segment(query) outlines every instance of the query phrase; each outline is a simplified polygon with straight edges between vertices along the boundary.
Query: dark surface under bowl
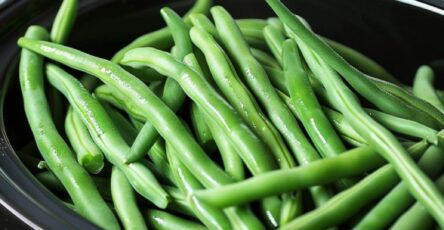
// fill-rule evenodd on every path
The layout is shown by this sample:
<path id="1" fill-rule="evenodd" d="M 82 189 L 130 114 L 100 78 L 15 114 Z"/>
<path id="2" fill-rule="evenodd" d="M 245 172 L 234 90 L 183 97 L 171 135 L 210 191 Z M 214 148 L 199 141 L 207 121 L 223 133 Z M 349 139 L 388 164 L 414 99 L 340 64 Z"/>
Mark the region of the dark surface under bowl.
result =
<path id="1" fill-rule="evenodd" d="M 49 27 L 56 12 L 58 1 L 40 0 L 16 0 L 0 6 L 0 157 L 0 200 L 3 207 L 0 218 L 4 222 L 2 226 L 27 226 L 22 221 L 33 228 L 56 229 L 90 229 L 95 227 L 59 202 L 56 197 L 40 184 L 22 164 L 14 151 L 31 140 L 31 133 L 25 118 L 18 82 L 16 59 L 19 50 L 15 43 L 31 23 Z M 345 0 L 316 1 L 312 0 L 294 0 L 286 2 L 292 10 L 307 19 L 316 32 L 344 43 L 366 54 L 380 63 L 405 83 L 410 84 L 415 71 L 419 65 L 432 63 L 438 75 L 444 76 L 442 66 L 444 62 L 438 60 L 444 56 L 444 33 L 438 33 L 444 26 L 444 16 L 438 12 L 434 12 L 391 0 L 363 0 L 359 1 Z M 139 35 L 163 26 L 163 22 L 159 14 L 160 6 L 169 5 L 182 14 L 193 1 L 180 1 L 86 0 L 80 2 L 79 17 L 69 42 L 69 45 L 102 57 L 109 57 L 117 50 Z M 274 16 L 264 1 L 254 0 L 233 1 L 233 0 L 215 2 L 226 6 L 234 16 L 240 18 Z M 6 209 L 14 213 L 20 221 L 7 215 Z M 444 82 L 437 77 L 437 84 L 442 86 Z"/>

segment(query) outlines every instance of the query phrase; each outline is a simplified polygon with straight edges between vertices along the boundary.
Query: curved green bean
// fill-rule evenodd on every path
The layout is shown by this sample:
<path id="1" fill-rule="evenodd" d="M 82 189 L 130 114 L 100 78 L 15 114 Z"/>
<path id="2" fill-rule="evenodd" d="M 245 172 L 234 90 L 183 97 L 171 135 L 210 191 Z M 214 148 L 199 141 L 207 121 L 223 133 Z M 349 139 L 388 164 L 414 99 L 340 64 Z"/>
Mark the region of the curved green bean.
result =
<path id="1" fill-rule="evenodd" d="M 75 205 L 77 211 L 83 216 L 94 223 L 102 227 L 110 229 L 120 229 L 117 221 L 112 212 L 106 204 L 86 171 L 77 163 L 71 150 L 57 131 L 54 124 L 50 118 L 51 117 L 48 106 L 43 87 L 43 58 L 29 50 L 23 49 L 21 53 L 19 72 L 20 84 L 23 97 L 26 116 L 41 154 L 50 168 L 60 180 L 68 192 Z M 50 37 L 42 27 L 32 26 L 27 31 L 25 37 L 32 39 L 47 39 Z M 83 189 L 77 189 L 79 185 Z"/>
<path id="2" fill-rule="evenodd" d="M 444 106 L 443 104 L 439 98 L 433 86 L 434 76 L 435 78 L 434 73 L 432 69 L 428 66 L 421 66 L 417 71 L 414 81 L 413 86 L 413 94 L 418 97 L 428 102 L 437 108 L 437 109 L 443 113 L 444 111 Z"/>
<path id="3" fill-rule="evenodd" d="M 59 9 L 53 23 L 50 34 L 51 41 L 57 43 L 64 44 L 68 38 L 74 24 L 77 12 L 77 8 L 78 0 L 63 0 L 62 4 Z"/>
<path id="4" fill-rule="evenodd" d="M 311 137 L 312 140 L 321 154 L 325 157 L 333 157 L 345 151 L 346 149 L 326 116 L 317 100 L 307 75 L 306 75 L 296 43 L 292 40 L 288 40 L 284 42 L 283 49 L 283 62 L 285 75 L 292 101 L 302 123 L 305 127 Z"/>
<path id="5" fill-rule="evenodd" d="M 48 63 L 46 69 L 49 82 L 66 96 L 74 110 L 79 114 L 92 136 L 95 142 L 105 155 L 108 161 L 119 168 L 128 178 L 131 184 L 137 192 L 147 199 L 154 203 L 157 207 L 165 208 L 168 203 L 169 196 L 163 189 L 149 169 L 140 163 L 125 164 L 123 160 L 125 153 L 129 151 L 129 147 L 114 126 L 112 121 L 100 103 L 84 88 L 80 82 L 57 66 Z"/>
<path id="6" fill-rule="evenodd" d="M 290 169 L 283 169 L 266 173 L 235 183 L 211 189 L 195 191 L 193 195 L 209 204 L 219 207 L 226 207 L 243 204 L 260 198 L 292 191 L 302 188 L 330 183 L 342 178 L 361 174 L 384 164 L 384 160 L 369 147 L 360 147 L 355 149 L 347 151 L 335 157 L 318 160 L 306 165 Z"/>
<path id="7" fill-rule="evenodd" d="M 65 132 L 72 147 L 77 156 L 77 161 L 89 172 L 95 174 L 99 173 L 103 169 L 104 165 L 104 159 L 102 151 L 98 147 L 93 141 L 89 132 L 87 128 L 83 123 L 78 115 L 70 107 L 66 115 L 65 125 Z"/>
<path id="8" fill-rule="evenodd" d="M 147 229 L 145 223 L 144 219 L 142 214 L 137 206 L 136 199 L 134 192 L 129 182 L 124 173 L 117 168 L 118 167 L 113 167 L 111 177 L 111 190 L 113 202 L 116 211 L 125 229 Z"/>

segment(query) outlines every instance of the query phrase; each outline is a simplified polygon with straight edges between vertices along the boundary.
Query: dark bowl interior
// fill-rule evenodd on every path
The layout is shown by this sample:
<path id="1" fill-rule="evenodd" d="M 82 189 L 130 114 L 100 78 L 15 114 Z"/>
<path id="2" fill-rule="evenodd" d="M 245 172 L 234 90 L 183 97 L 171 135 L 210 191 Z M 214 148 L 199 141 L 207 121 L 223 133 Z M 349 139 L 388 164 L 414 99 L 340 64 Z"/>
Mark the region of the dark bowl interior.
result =
<path id="1" fill-rule="evenodd" d="M 359 1 L 345 0 L 316 1 L 312 0 L 285 1 L 291 9 L 307 19 L 314 29 L 319 33 L 348 45 L 362 52 L 380 63 L 406 84 L 410 84 L 418 66 L 422 64 L 432 64 L 438 76 L 444 74 L 442 57 L 444 53 L 444 35 L 437 32 L 444 27 L 444 17 L 439 10 L 434 12 L 391 0 L 363 0 Z M 16 42 L 30 24 L 37 24 L 49 27 L 57 9 L 58 1 L 40 0 L 11 1 L 3 7 L 0 17 L 0 80 L 1 91 L 0 106 L 0 166 L 0 196 L 3 200 L 2 204 L 15 213 L 19 213 L 20 218 L 31 226 L 43 228 L 74 228 L 87 229 L 95 227 L 61 204 L 53 195 L 34 179 L 15 154 L 14 149 L 18 149 L 31 140 L 31 134 L 25 118 L 18 82 L 17 69 L 17 55 L 19 51 Z M 90 0 L 80 1 L 80 14 L 69 42 L 71 46 L 102 57 L 109 57 L 118 49 L 139 35 L 165 25 L 159 14 L 160 7 L 168 5 L 183 14 L 193 1 L 182 1 Z M 252 0 L 234 1 L 215 1 L 225 6 L 237 18 L 256 17 L 262 18 L 274 15 L 264 1 Z M 437 85 L 442 86 L 444 82 L 437 77 Z"/>

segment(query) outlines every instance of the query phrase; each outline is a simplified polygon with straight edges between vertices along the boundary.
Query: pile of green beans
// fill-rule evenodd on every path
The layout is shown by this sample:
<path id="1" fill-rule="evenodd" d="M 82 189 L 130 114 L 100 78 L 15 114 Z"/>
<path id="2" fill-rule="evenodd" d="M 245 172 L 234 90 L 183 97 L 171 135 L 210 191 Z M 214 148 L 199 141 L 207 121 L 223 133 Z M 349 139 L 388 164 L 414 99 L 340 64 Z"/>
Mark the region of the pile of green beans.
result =
<path id="1" fill-rule="evenodd" d="M 306 21 L 293 13 L 278 0 L 265 0 L 277 16 L 266 19 L 235 19 L 221 6 L 212 6 L 212 0 L 197 0 L 192 8 L 182 17 L 170 8 L 163 8 L 159 16 L 165 20 L 165 27 L 141 36 L 120 50 L 109 61 L 67 46 L 76 16 L 77 0 L 63 0 L 50 32 L 39 26 L 31 26 L 18 44 L 22 49 L 19 72 L 25 111 L 34 139 L 19 152 L 19 156 L 41 183 L 56 194 L 64 204 L 103 229 L 338 229 L 348 228 L 365 229 L 408 229 L 444 227 L 444 142 L 444 104 L 440 91 L 434 88 L 434 71 L 428 66 L 419 66 L 411 90 L 376 62 L 355 50 L 336 41 L 315 34 Z M 79 79 L 72 75 L 69 67 L 85 74 Z"/>

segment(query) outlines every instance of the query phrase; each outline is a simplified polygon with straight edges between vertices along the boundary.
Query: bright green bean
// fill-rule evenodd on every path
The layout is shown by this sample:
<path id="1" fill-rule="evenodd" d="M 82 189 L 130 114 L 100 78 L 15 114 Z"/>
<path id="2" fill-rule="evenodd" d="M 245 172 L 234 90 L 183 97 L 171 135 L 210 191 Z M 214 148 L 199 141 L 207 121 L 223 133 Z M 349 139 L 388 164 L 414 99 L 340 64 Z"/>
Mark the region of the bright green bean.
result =
<path id="1" fill-rule="evenodd" d="M 414 161 L 408 156 L 404 148 L 394 136 L 386 129 L 370 117 L 363 109 L 354 95 L 341 79 L 327 64 L 308 48 L 300 39 L 298 42 L 310 67 L 319 78 L 320 76 L 321 81 L 326 88 L 328 94 L 339 106 L 342 113 L 356 131 L 391 164 L 407 186 L 412 194 L 427 207 L 430 212 L 444 225 L 444 199 L 432 182 L 416 165 Z"/>
<path id="2" fill-rule="evenodd" d="M 338 131 L 340 133 L 344 136 L 350 138 L 361 145 L 367 145 L 367 143 L 362 137 L 362 136 L 357 133 L 356 132 L 352 127 L 348 121 L 346 120 L 342 114 L 336 111 L 326 107 L 322 107 L 325 113 L 328 117 L 329 119 Z"/>
<path id="3" fill-rule="evenodd" d="M 175 230 L 179 229 L 184 230 L 206 230 L 208 229 L 198 223 L 178 217 L 166 212 L 152 209 L 147 211 L 145 217 L 146 215 L 146 221 L 149 227 L 153 229 L 160 230 Z"/>
<path id="4" fill-rule="evenodd" d="M 134 192 L 129 182 L 124 173 L 117 168 L 118 167 L 113 167 L 112 171 L 111 180 L 111 190 L 113 202 L 116 211 L 125 229 L 147 229 L 145 223 L 144 219 L 142 214 L 137 206 L 136 199 Z"/>
<path id="5" fill-rule="evenodd" d="M 382 111 L 390 114 L 420 122 L 433 128 L 436 124 L 433 117 L 428 116 L 415 109 L 406 106 L 401 103 L 398 98 L 386 93 L 375 85 L 370 79 L 358 70 L 354 68 L 335 52 L 321 39 L 313 33 L 286 7 L 278 0 L 266 0 L 284 24 L 286 24 L 291 31 L 318 55 L 324 58 L 326 63 L 340 73 L 343 78 L 357 91 L 365 98 L 377 107 Z"/>
<path id="6" fill-rule="evenodd" d="M 92 136 L 95 142 L 105 155 L 108 161 L 119 168 L 128 178 L 131 184 L 137 192 L 157 206 L 163 208 L 167 206 L 169 197 L 152 173 L 142 163 L 137 163 L 125 164 L 122 159 L 129 150 L 129 147 L 114 126 L 112 121 L 102 106 L 83 86 L 80 82 L 57 66 L 48 63 L 46 69 L 49 82 L 66 96 L 74 110 L 79 114 Z"/>
<path id="7" fill-rule="evenodd" d="M 127 144 L 130 145 L 134 140 L 136 136 L 138 131 L 132 125 L 122 114 L 108 104 L 106 103 L 102 103 L 101 101 L 101 104 L 104 108 L 115 126 L 120 134 Z"/>
<path id="8" fill-rule="evenodd" d="M 43 58 L 29 50 L 24 49 L 21 53 L 20 65 L 19 70 L 20 83 L 24 102 L 25 112 L 39 150 L 48 165 L 67 190 L 76 207 L 76 210 L 83 216 L 94 223 L 102 227 L 110 229 L 120 229 L 116 219 L 102 198 L 86 171 L 77 163 L 71 150 L 57 131 L 52 121 L 43 87 Z M 32 39 L 47 39 L 50 37 L 42 27 L 32 26 L 28 30 L 25 36 Z M 77 189 L 80 185 L 82 189 Z"/>
<path id="9" fill-rule="evenodd" d="M 345 147 L 326 116 L 317 100 L 307 75 L 306 75 L 296 43 L 292 40 L 287 40 L 283 46 L 283 60 L 285 76 L 286 78 L 292 101 L 301 121 L 304 125 L 312 140 L 321 154 L 325 157 L 333 157 L 345 151 Z"/>
<path id="10" fill-rule="evenodd" d="M 337 156 L 316 161 L 306 165 L 290 169 L 283 169 L 274 171 L 250 178 L 240 182 L 206 190 L 195 191 L 194 195 L 198 198 L 212 205 L 219 207 L 225 207 L 242 204 L 264 197 L 275 195 L 291 191 L 316 185 L 326 184 L 335 181 L 340 178 L 358 175 L 382 165 L 385 161 L 379 156 L 369 147 L 360 147 L 343 153 Z"/>
<path id="11" fill-rule="evenodd" d="M 51 41 L 57 43 L 64 44 L 67 40 L 74 24 L 77 12 L 77 4 L 78 4 L 77 0 L 63 0 L 62 4 L 60 7 L 54 20 L 50 34 Z"/>
<path id="12" fill-rule="evenodd" d="M 413 137 L 417 137 L 428 141 L 433 144 L 438 145 L 438 131 L 421 124 L 417 122 L 401 118 L 371 109 L 365 109 L 366 112 L 373 118 L 382 125 L 393 131 L 409 136 Z"/>
<path id="13" fill-rule="evenodd" d="M 103 169 L 104 163 L 104 159 L 102 151 L 98 147 L 93 141 L 89 132 L 87 128 L 83 123 L 80 117 L 70 108 L 67 113 L 65 124 L 65 131 L 69 141 L 75 152 L 77 156 L 77 161 L 89 172 L 95 174 L 99 173 Z"/>
<path id="14" fill-rule="evenodd" d="M 433 86 L 434 76 L 435 78 L 434 73 L 432 69 L 428 66 L 421 66 L 417 71 L 414 81 L 413 86 L 413 94 L 418 97 L 426 101 L 427 101 L 434 106 L 439 110 L 444 113 L 444 106 L 440 99 L 439 98 Z"/>
<path id="15" fill-rule="evenodd" d="M 406 184 L 400 183 L 371 210 L 360 222 L 355 228 L 358 229 L 381 229 L 387 227 L 406 210 L 414 203 L 414 199 L 405 185 Z M 444 167 L 444 155 L 442 154 L 443 144 L 439 143 L 438 147 L 434 146 L 429 147 L 424 155 L 417 164 L 426 174 L 432 178 L 436 178 Z"/>

